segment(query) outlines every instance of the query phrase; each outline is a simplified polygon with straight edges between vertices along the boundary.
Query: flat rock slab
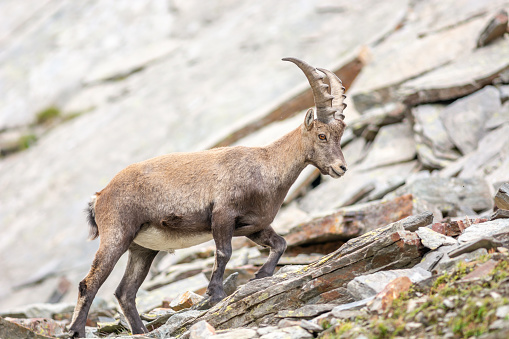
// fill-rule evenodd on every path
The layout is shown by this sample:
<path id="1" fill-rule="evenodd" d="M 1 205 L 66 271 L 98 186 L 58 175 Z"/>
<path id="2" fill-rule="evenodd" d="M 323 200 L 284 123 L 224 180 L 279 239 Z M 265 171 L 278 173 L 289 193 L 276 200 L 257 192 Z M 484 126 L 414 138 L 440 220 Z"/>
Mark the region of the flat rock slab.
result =
<path id="1" fill-rule="evenodd" d="M 441 67 L 413 80 L 408 81 L 402 84 L 398 91 L 399 97 L 410 105 L 454 99 L 471 93 L 490 83 L 500 74 L 509 69 L 509 60 L 506 58 L 509 53 L 509 41 L 506 39 L 501 39 L 486 47 L 473 51 L 471 54 L 467 53 L 457 57 L 453 62 Z"/>
<path id="2" fill-rule="evenodd" d="M 500 233 L 504 233 L 509 232 L 509 219 L 496 219 L 498 220 L 489 221 L 473 225 L 467 228 L 462 235 L 461 235 L 456 239 L 461 243 L 465 243 L 474 241 L 485 237 L 494 236 Z"/>
<path id="3" fill-rule="evenodd" d="M 364 171 L 357 166 L 349 169 L 345 176 L 339 179 L 330 179 L 325 178 L 324 182 L 306 194 L 299 202 L 298 207 L 312 216 L 321 216 L 325 213 L 331 213 L 342 207 L 359 199 L 363 200 L 361 195 L 364 194 L 370 200 L 378 200 L 386 194 L 394 190 L 403 184 L 408 176 L 412 174 L 418 165 L 417 160 L 408 162 L 385 166 Z"/>
<path id="4" fill-rule="evenodd" d="M 358 301 L 366 298 L 375 296 L 379 293 L 393 280 L 400 277 L 407 277 L 414 283 L 415 283 L 430 277 L 432 273 L 420 267 L 416 268 L 396 270 L 382 271 L 367 275 L 359 276 L 355 278 L 347 284 L 347 289 Z"/>
<path id="5" fill-rule="evenodd" d="M 329 241 L 346 240 L 360 235 L 366 232 L 373 230 L 381 225 L 397 221 L 411 215 L 413 210 L 412 195 L 407 195 L 383 202 L 374 202 L 350 208 L 345 208 L 333 214 L 324 217 L 318 218 L 306 223 L 297 226 L 293 228 L 284 236 L 287 242 L 288 246 L 317 243 Z"/>
<path id="6" fill-rule="evenodd" d="M 475 211 L 483 211 L 492 208 L 493 202 L 489 185 L 484 179 L 478 178 L 461 179 L 457 178 L 448 178 L 430 177 L 428 178 L 418 179 L 396 190 L 392 195 L 412 194 L 415 199 L 419 199 L 424 201 L 429 205 L 442 211 L 450 214 L 459 210 L 462 206 L 467 207 Z"/>
<path id="7" fill-rule="evenodd" d="M 479 141 L 486 133 L 485 124 L 494 114 L 499 112 L 501 108 L 500 93 L 494 86 L 487 86 L 482 89 L 466 97 L 457 100 L 443 109 L 440 114 L 440 118 L 447 131 L 449 137 L 457 148 L 465 155 L 476 149 Z"/>
<path id="8" fill-rule="evenodd" d="M 414 140 L 412 127 L 410 123 L 404 122 L 405 123 L 394 124 L 382 127 L 375 138 L 369 152 L 364 161 L 360 164 L 359 168 L 363 170 L 409 161 L 414 159 L 416 155 L 415 141 Z"/>
<path id="9" fill-rule="evenodd" d="M 420 227 L 416 232 L 422 242 L 424 246 L 432 250 L 434 250 L 439 247 L 443 245 L 454 245 L 458 242 L 453 238 L 446 236 L 431 229 L 424 227 Z"/>
<path id="10" fill-rule="evenodd" d="M 0 317 L 0 338 L 16 338 L 39 339 L 45 339 L 52 338 L 51 336 L 47 336 L 36 333 L 28 328 L 20 325 L 13 322 L 8 321 Z"/>

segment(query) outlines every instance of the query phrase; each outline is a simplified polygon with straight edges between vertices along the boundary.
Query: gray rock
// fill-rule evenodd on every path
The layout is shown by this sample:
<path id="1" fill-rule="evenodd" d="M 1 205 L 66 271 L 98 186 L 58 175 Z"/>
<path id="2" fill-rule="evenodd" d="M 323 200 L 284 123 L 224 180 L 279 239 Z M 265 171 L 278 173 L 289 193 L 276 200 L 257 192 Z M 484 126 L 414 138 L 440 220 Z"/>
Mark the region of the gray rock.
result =
<path id="1" fill-rule="evenodd" d="M 74 304 L 66 303 L 50 304 L 40 303 L 38 304 L 33 304 L 20 307 L 14 308 L 10 310 L 0 310 L 0 317 L 26 318 L 53 318 L 53 315 L 58 314 L 72 314 L 74 310 Z"/>
<path id="2" fill-rule="evenodd" d="M 465 253 L 469 253 L 474 251 L 480 248 L 484 248 L 488 250 L 503 246 L 502 242 L 499 241 L 491 237 L 484 237 L 471 242 L 465 243 L 447 254 L 450 256 L 448 257 L 453 258 Z"/>
<path id="3" fill-rule="evenodd" d="M 479 141 L 483 137 L 486 132 L 484 126 L 486 122 L 496 113 L 500 111 L 501 106 L 500 99 L 500 93 L 495 87 L 487 86 L 486 87 L 466 97 L 457 100 L 445 108 L 440 114 L 441 119 L 447 131 L 450 138 L 456 146 L 463 154 L 467 154 L 476 149 Z"/>
<path id="4" fill-rule="evenodd" d="M 496 316 L 499 318 L 505 319 L 509 314 L 509 305 L 505 305 L 497 308 L 496 312 Z"/>
<path id="5" fill-rule="evenodd" d="M 413 267 L 419 267 L 431 272 L 436 265 L 442 258 L 445 254 L 440 252 L 434 251 L 433 251 L 426 254 L 420 263 Z"/>
<path id="6" fill-rule="evenodd" d="M 303 197 L 299 203 L 299 208 L 311 215 L 317 216 L 332 212 L 343 206 L 367 187 L 375 187 L 373 191 L 378 193 L 386 191 L 388 187 L 398 187 L 401 181 L 404 181 L 416 168 L 418 162 L 409 162 L 362 171 L 357 167 L 350 169 L 344 177 L 338 180 L 328 180 L 318 186 Z M 399 181 L 396 185 L 392 185 L 396 179 Z"/>
<path id="7" fill-rule="evenodd" d="M 389 125 L 381 128 L 376 137 L 364 161 L 359 166 L 360 169 L 364 170 L 413 160 L 416 155 L 415 140 L 414 142 L 412 127 L 409 123 L 404 122 L 404 123 Z"/>
<path id="8" fill-rule="evenodd" d="M 371 297 L 373 297 L 385 288 L 386 285 L 396 278 L 406 276 L 414 283 L 421 281 L 431 276 L 431 273 L 424 269 L 419 267 L 414 267 L 416 268 L 395 270 L 382 271 L 371 274 L 356 277 L 347 284 L 347 289 L 355 299 L 359 300 Z"/>
<path id="9" fill-rule="evenodd" d="M 485 124 L 486 129 L 493 129 L 497 128 L 503 124 L 509 122 L 509 102 L 506 101 L 502 106 L 499 111 L 494 113 L 491 117 Z M 504 98 L 502 98 L 503 93 L 501 93 L 501 97 L 501 101 L 504 102 Z M 504 86 L 508 88 L 508 93 L 509 91 L 509 86 Z"/>
<path id="10" fill-rule="evenodd" d="M 444 109 L 445 105 L 421 105 L 412 109 L 412 114 L 415 120 L 414 128 L 417 151 L 420 161 L 425 165 L 432 168 L 441 168 L 446 166 L 446 165 L 460 156 L 454 149 L 455 147 L 450 138 L 440 118 L 440 112 Z"/>
<path id="11" fill-rule="evenodd" d="M 314 305 L 306 305 L 300 308 L 293 310 L 289 310 L 279 311 L 275 317 L 282 318 L 312 318 L 323 313 L 330 311 L 338 305 L 330 304 L 318 304 Z"/>
<path id="12" fill-rule="evenodd" d="M 480 256 L 488 253 L 486 249 L 482 248 L 469 253 L 466 253 L 452 259 L 445 255 L 433 271 L 435 273 L 441 274 L 445 271 L 448 271 L 454 268 L 458 263 L 463 262 L 469 262 L 475 260 Z"/>
<path id="13" fill-rule="evenodd" d="M 198 317 L 204 313 L 204 311 L 194 310 L 190 310 L 186 311 L 177 313 L 168 319 L 166 323 L 160 327 L 150 333 L 148 336 L 152 338 L 161 338 L 161 337 L 165 338 L 170 336 L 187 324 L 191 322 Z"/>
<path id="14" fill-rule="evenodd" d="M 454 238 L 450 237 L 444 235 L 434 231 L 429 228 L 424 227 L 420 227 L 416 232 L 419 237 L 420 237 L 422 242 L 424 246 L 432 250 L 434 250 L 439 247 L 443 245 L 454 245 L 458 242 Z"/>
<path id="15" fill-rule="evenodd" d="M 433 213 L 426 211 L 427 212 L 418 213 L 420 214 L 410 216 L 402 220 L 401 221 L 402 224 L 405 230 L 410 231 L 415 231 L 420 227 L 424 227 L 432 224 L 433 222 Z"/>
<path id="16" fill-rule="evenodd" d="M 398 90 L 398 95 L 405 99 L 406 104 L 415 105 L 421 103 L 433 102 L 453 99 L 470 94 L 488 84 L 500 74 L 509 69 L 509 62 L 506 57 L 509 50 L 509 41 L 502 39 L 484 48 L 476 50 L 470 53 L 464 53 L 454 59 L 454 61 L 407 82 L 403 83 Z"/>
<path id="17" fill-rule="evenodd" d="M 206 339 L 216 334 L 215 329 L 209 324 L 205 321 L 203 320 L 198 322 L 191 326 L 189 330 L 190 332 L 189 339 Z"/>
<path id="18" fill-rule="evenodd" d="M 464 206 L 477 211 L 483 211 L 492 208 L 493 201 L 490 187 L 484 179 L 480 178 L 450 178 L 430 177 L 428 178 L 418 179 L 398 189 L 390 195 L 396 196 L 404 194 L 412 194 L 414 198 L 426 202 L 429 210 L 437 209 L 443 213 L 447 213 L 449 216 L 453 216 L 460 210 L 460 206 Z"/>
<path id="19" fill-rule="evenodd" d="M 491 236 L 495 236 L 496 234 L 509 232 L 509 219 L 498 219 L 486 222 L 472 225 L 466 229 L 464 231 L 461 235 L 457 238 L 460 243 L 465 243 L 470 242 L 487 237 Z"/>
<path id="20" fill-rule="evenodd" d="M 236 339 L 243 338 L 247 339 L 256 338 L 258 337 L 256 330 L 252 329 L 245 328 L 239 329 L 236 329 L 222 333 L 220 333 L 210 337 L 208 338 L 219 339 Z"/>
<path id="21" fill-rule="evenodd" d="M 353 302 L 345 304 L 339 305 L 332 309 L 332 315 L 336 317 L 340 318 L 343 316 L 343 312 L 353 310 L 359 309 L 367 305 L 369 301 L 373 300 L 374 296 L 372 296 L 367 298 Z"/>
<path id="22" fill-rule="evenodd" d="M 140 313 L 145 313 L 161 305 L 164 298 L 168 298 L 175 297 L 181 293 L 188 290 L 193 291 L 208 286 L 209 281 L 202 272 L 199 274 L 179 281 L 145 293 L 138 293 L 136 300 L 137 308 Z"/>

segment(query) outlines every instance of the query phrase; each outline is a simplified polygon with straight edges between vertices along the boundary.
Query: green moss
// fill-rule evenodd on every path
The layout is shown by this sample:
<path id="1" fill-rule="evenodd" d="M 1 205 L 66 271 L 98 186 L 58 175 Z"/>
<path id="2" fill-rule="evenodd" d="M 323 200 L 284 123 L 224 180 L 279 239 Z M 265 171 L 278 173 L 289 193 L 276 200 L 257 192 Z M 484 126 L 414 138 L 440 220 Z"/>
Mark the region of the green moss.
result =
<path id="1" fill-rule="evenodd" d="M 20 137 L 18 141 L 18 149 L 21 150 L 27 149 L 31 146 L 37 141 L 37 137 L 33 134 L 28 134 Z"/>
<path id="2" fill-rule="evenodd" d="M 36 116 L 36 123 L 39 124 L 44 124 L 53 121 L 61 116 L 61 112 L 58 108 L 54 106 L 51 106 L 39 112 Z"/>

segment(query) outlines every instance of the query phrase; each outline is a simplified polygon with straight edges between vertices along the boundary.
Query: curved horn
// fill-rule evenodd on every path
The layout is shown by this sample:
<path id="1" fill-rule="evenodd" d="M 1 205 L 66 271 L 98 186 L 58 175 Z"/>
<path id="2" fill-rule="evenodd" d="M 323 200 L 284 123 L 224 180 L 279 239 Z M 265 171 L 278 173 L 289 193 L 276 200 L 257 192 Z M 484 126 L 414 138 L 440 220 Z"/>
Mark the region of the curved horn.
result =
<path id="1" fill-rule="evenodd" d="M 332 107 L 332 103 L 334 96 L 328 93 L 328 85 L 323 82 L 324 76 L 320 73 L 316 69 L 305 62 L 295 58 L 289 57 L 281 59 L 284 61 L 289 61 L 297 65 L 305 74 L 312 89 L 315 103 L 318 120 L 327 123 L 334 118 L 334 114 L 336 110 Z"/>
<path id="2" fill-rule="evenodd" d="M 339 118 L 344 119 L 343 111 L 348 106 L 343 102 L 346 97 L 345 93 L 345 88 L 342 84 L 342 81 L 332 72 L 328 70 L 321 68 L 316 68 L 320 71 L 327 75 L 331 88 L 331 95 L 335 98 L 332 100 L 331 107 L 339 114 Z"/>

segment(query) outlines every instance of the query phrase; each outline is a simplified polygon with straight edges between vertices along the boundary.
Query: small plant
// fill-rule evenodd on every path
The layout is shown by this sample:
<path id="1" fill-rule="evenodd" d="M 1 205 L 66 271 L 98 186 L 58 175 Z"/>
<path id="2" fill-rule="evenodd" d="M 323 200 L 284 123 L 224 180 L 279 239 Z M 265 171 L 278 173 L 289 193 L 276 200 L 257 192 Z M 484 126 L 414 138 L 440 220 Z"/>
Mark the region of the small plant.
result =
<path id="1" fill-rule="evenodd" d="M 58 108 L 54 106 L 51 106 L 39 112 L 36 117 L 36 123 L 40 125 L 41 124 L 45 124 L 50 122 L 53 121 L 61 116 L 61 112 Z"/>
<path id="2" fill-rule="evenodd" d="M 27 149 L 31 146 L 37 141 L 37 137 L 33 134 L 22 135 L 18 140 L 18 149 L 21 150 Z"/>

